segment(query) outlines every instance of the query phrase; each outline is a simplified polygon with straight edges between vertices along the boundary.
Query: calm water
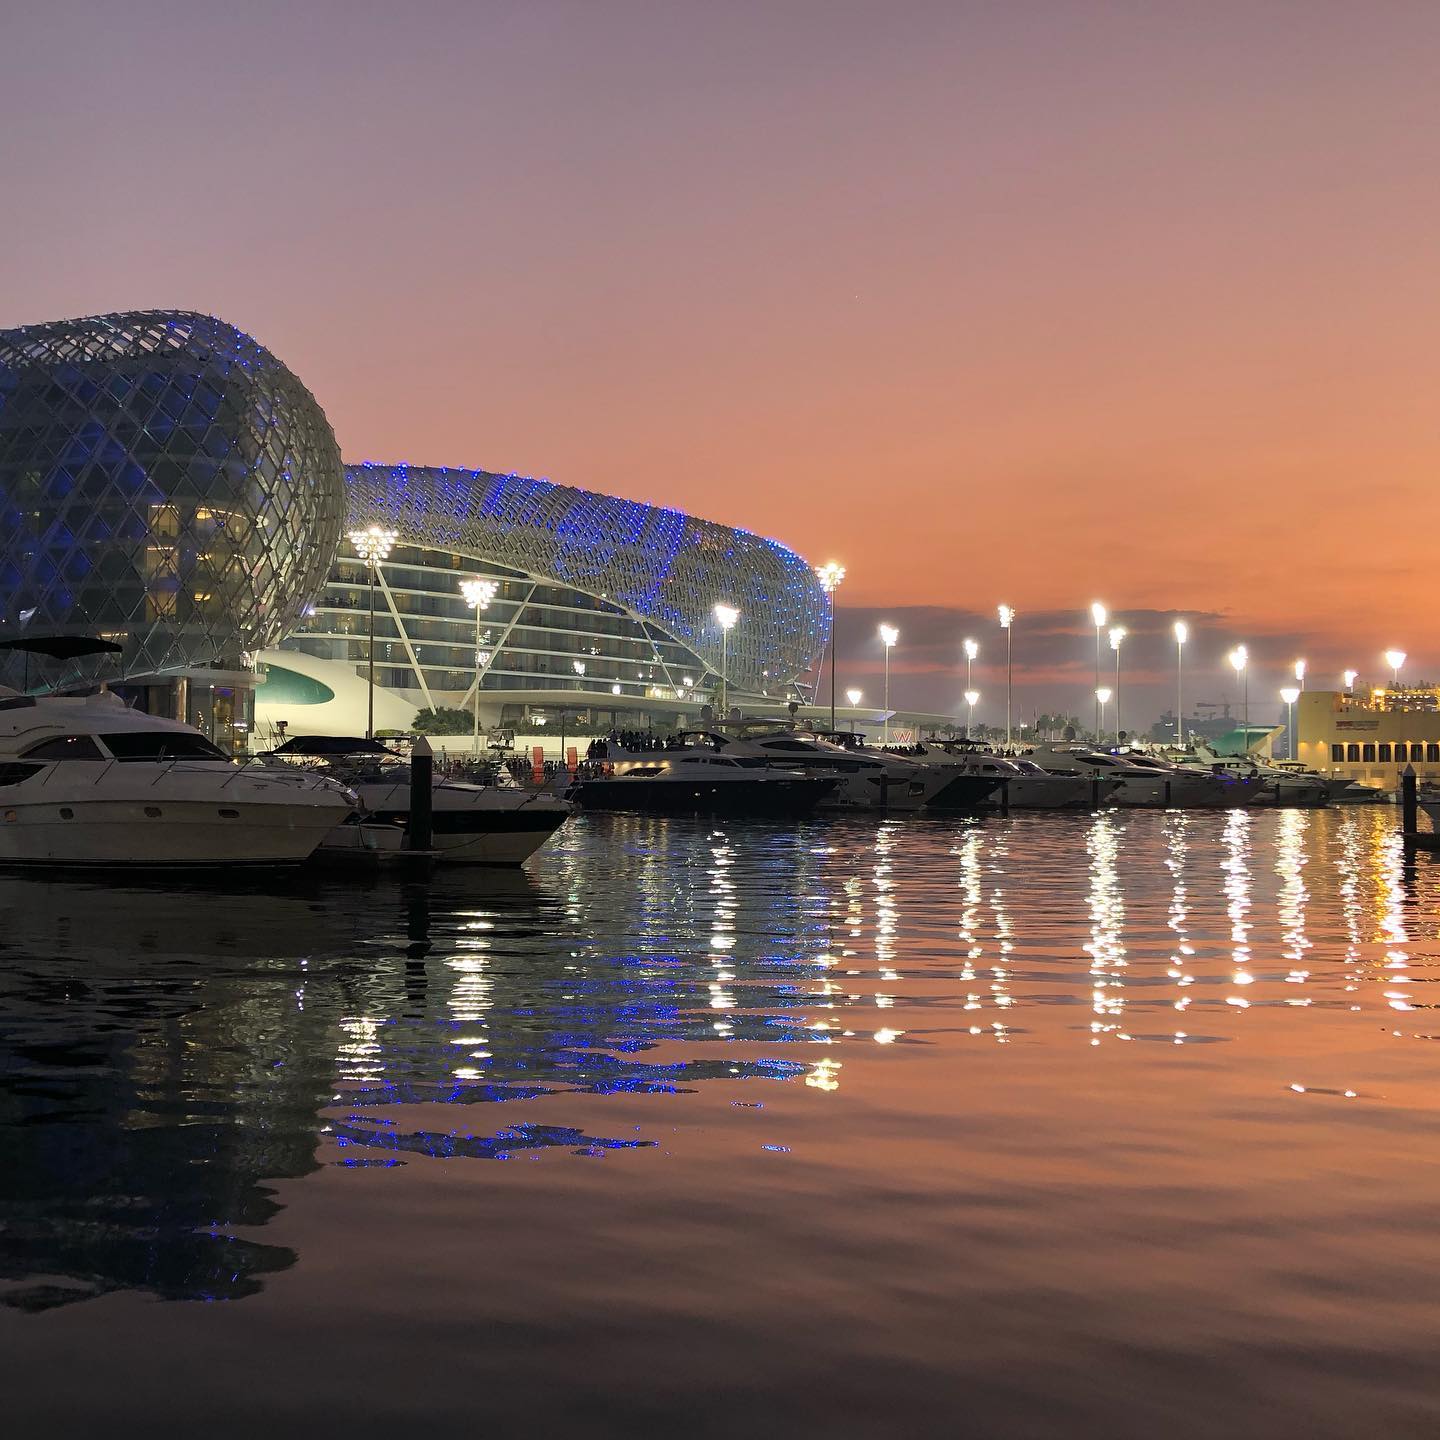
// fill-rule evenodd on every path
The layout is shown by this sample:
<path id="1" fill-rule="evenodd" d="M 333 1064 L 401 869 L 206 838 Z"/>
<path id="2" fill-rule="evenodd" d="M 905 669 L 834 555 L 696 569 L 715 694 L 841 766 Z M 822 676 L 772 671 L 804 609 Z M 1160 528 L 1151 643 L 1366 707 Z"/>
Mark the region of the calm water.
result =
<path id="1" fill-rule="evenodd" d="M 582 816 L 520 876 L 445 876 L 431 888 L 303 882 L 277 893 L 0 880 L 0 1376 L 8 1434 L 410 1434 L 618 1435 L 1342 1436 L 1435 1434 L 1440 1425 L 1440 1030 L 1433 1017 L 1440 865 L 1405 870 L 1389 810 L 822 823 L 772 828 Z"/>

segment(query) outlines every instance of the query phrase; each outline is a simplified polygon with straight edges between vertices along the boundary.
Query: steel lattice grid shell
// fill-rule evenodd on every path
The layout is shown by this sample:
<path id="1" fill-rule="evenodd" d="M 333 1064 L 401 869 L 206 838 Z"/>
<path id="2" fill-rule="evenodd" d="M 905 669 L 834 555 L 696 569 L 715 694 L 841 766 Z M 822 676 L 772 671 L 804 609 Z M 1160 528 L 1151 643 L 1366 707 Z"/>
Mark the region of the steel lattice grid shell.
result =
<path id="1" fill-rule="evenodd" d="M 828 602 L 810 564 L 778 542 L 680 512 L 539 480 L 467 469 L 367 463 L 345 467 L 349 498 L 348 527 L 381 524 L 397 531 L 401 542 L 446 550 L 560 582 L 610 601 L 653 623 L 718 673 L 722 662 L 721 631 L 712 609 L 717 602 L 735 606 L 741 614 L 728 643 L 728 676 L 733 690 L 755 693 L 795 688 L 814 662 L 829 632 Z"/>
<path id="2" fill-rule="evenodd" d="M 318 403 L 294 375 L 258 342 L 218 319 L 188 312 L 155 311 L 103 315 L 0 331 L 0 634 L 100 633 L 123 644 L 123 655 L 79 663 L 65 678 L 86 672 L 114 679 L 208 664 L 238 664 L 242 653 L 275 643 L 291 630 L 322 585 L 339 542 L 344 506 L 343 472 L 335 437 Z M 8 657 L 6 679 L 18 675 L 18 657 Z"/>

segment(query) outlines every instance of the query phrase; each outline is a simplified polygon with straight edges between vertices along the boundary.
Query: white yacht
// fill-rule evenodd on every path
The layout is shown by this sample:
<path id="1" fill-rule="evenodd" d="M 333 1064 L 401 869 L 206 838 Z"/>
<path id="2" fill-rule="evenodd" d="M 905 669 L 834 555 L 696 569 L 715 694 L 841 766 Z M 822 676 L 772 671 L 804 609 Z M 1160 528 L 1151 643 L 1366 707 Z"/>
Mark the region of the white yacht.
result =
<path id="1" fill-rule="evenodd" d="M 556 795 L 520 788 L 502 767 L 494 766 L 483 783 L 442 779 L 432 785 L 432 847 L 436 863 L 519 866 L 540 848 L 573 812 L 570 802 Z M 410 816 L 410 767 L 403 757 L 379 742 L 351 737 L 294 737 L 276 750 L 274 756 L 308 772 L 329 775 L 351 789 L 359 799 L 359 811 L 335 827 L 320 846 L 321 855 L 399 851 L 408 847 Z"/>
<path id="2" fill-rule="evenodd" d="M 1122 782 L 1118 779 L 1100 779 L 1096 785 L 1088 777 L 1047 772 L 1031 759 L 997 754 L 968 741 L 931 740 L 911 746 L 923 763 L 952 768 L 958 775 L 979 777 L 990 781 L 995 788 L 981 802 L 982 808 L 1001 809 L 1089 810 L 1114 804 L 1114 796 Z M 943 791 L 931 803 L 934 808 L 949 808 L 947 791 Z"/>
<path id="3" fill-rule="evenodd" d="M 355 797 L 333 781 L 278 768 L 236 763 L 191 726 L 136 711 L 108 692 L 79 697 L 28 697 L 0 687 L 0 864 L 104 867 L 181 868 L 296 864 L 308 858 L 326 835 L 355 810 Z"/>
<path id="4" fill-rule="evenodd" d="M 1283 807 L 1321 807 L 1328 804 L 1334 792 L 1345 787 L 1349 781 L 1334 782 L 1294 762 L 1265 762 L 1253 756 L 1223 756 L 1200 744 L 1195 750 L 1193 759 L 1181 758 L 1178 763 L 1217 770 L 1240 777 L 1256 779 L 1260 785 L 1255 804 Z"/>
<path id="5" fill-rule="evenodd" d="M 1113 803 L 1126 807 L 1169 808 L 1230 808 L 1249 804 L 1260 788 L 1254 780 L 1184 769 L 1154 757 L 1137 753 L 1116 754 L 1079 744 L 1058 744 L 1036 747 L 1027 757 L 1051 774 L 1083 776 L 1094 785 L 1106 780 L 1121 782 L 1113 792 Z"/>

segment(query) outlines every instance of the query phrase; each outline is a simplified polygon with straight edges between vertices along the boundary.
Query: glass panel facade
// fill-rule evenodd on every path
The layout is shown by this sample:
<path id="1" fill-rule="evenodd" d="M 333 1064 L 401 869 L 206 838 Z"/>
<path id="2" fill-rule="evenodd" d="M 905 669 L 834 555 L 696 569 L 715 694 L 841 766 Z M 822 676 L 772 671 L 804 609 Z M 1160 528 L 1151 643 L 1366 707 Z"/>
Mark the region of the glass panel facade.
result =
<path id="1" fill-rule="evenodd" d="M 336 440 L 317 403 L 295 376 L 254 340 L 219 320 L 183 312 L 134 312 L 0 330 L 0 635 L 94 633 L 121 644 L 123 654 L 76 661 L 45 679 L 124 678 L 217 663 L 238 669 L 242 654 L 275 643 L 293 626 L 324 580 L 340 537 L 345 485 Z M 23 658 L 0 651 L 0 683 L 21 684 Z"/>

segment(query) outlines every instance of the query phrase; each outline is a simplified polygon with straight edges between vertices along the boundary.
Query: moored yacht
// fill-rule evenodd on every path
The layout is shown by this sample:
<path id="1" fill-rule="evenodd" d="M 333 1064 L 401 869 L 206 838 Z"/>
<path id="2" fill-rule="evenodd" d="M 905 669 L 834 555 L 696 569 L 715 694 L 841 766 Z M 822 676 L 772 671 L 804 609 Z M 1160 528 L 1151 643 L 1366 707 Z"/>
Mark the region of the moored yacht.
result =
<path id="1" fill-rule="evenodd" d="M 1222 756 L 1204 746 L 1197 746 L 1193 761 L 1178 760 L 1182 766 L 1191 764 L 1256 781 L 1258 788 L 1255 804 L 1283 807 L 1321 807 L 1328 804 L 1334 792 L 1345 787 L 1349 781 L 1334 782 L 1296 763 L 1263 761 L 1253 756 Z"/>
<path id="2" fill-rule="evenodd" d="M 1031 759 L 996 754 L 970 741 L 931 740 L 921 741 L 909 749 L 923 762 L 952 769 L 958 777 L 976 777 L 990 782 L 993 790 L 980 801 L 982 809 L 1093 809 L 1110 804 L 1121 781 L 1101 778 L 1097 783 L 1078 775 L 1048 773 Z M 948 787 L 929 803 L 935 809 L 950 808 Z"/>
<path id="3" fill-rule="evenodd" d="M 501 767 L 495 767 L 487 783 L 440 779 L 432 785 L 431 845 L 437 864 L 520 865 L 539 849 L 573 812 L 570 803 L 556 795 L 520 788 Z M 276 758 L 340 780 L 359 797 L 360 811 L 332 830 L 321 845 L 321 854 L 398 851 L 409 847 L 411 769 L 403 757 L 377 741 L 350 737 L 317 736 L 292 738 L 274 752 Z"/>
<path id="4" fill-rule="evenodd" d="M 1083 776 L 1094 785 L 1106 780 L 1119 782 L 1113 792 L 1113 803 L 1126 807 L 1163 808 L 1229 808 L 1248 804 L 1259 787 L 1252 781 L 1181 768 L 1150 756 L 1137 753 L 1116 754 L 1080 744 L 1056 744 L 1036 747 L 1027 757 L 1051 774 Z"/>
<path id="5" fill-rule="evenodd" d="M 753 759 L 774 767 L 836 782 L 821 802 L 822 808 L 918 811 L 951 782 L 952 776 L 891 753 L 864 749 L 856 737 L 818 734 L 784 722 L 754 720 L 729 723 L 722 730 L 685 732 L 679 738 L 682 745 L 712 750 L 738 760 Z"/>
<path id="6" fill-rule="evenodd" d="M 813 810 L 836 789 L 834 778 L 773 767 L 758 757 L 735 757 L 694 749 L 677 749 L 621 759 L 608 772 L 581 778 L 568 793 L 582 808 L 625 810 L 659 813 L 698 813 L 761 817 L 804 815 Z"/>
<path id="7" fill-rule="evenodd" d="M 107 691 L 82 697 L 29 697 L 0 687 L 0 864 L 146 868 L 288 865 L 306 860 L 326 835 L 355 811 L 355 797 L 333 781 L 276 767 L 236 763 L 191 726 L 131 709 Z"/>

